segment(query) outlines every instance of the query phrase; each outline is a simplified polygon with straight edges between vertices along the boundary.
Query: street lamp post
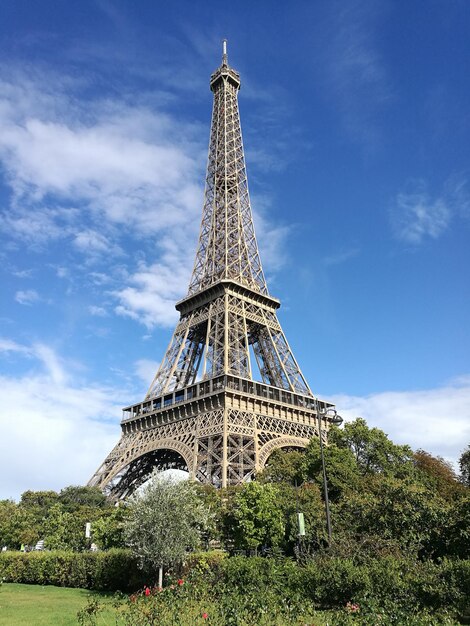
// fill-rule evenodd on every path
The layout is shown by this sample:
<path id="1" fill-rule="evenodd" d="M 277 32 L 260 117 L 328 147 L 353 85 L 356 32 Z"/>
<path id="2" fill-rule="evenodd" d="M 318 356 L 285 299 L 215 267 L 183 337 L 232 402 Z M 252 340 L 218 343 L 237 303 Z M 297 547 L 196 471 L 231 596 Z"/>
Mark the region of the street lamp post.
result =
<path id="1" fill-rule="evenodd" d="M 329 504 L 328 488 L 324 452 L 324 447 L 322 433 L 322 418 L 334 425 L 339 425 L 343 422 L 343 418 L 339 415 L 336 410 L 331 407 L 327 409 L 326 407 L 320 408 L 318 400 L 317 398 L 315 402 L 318 423 L 318 427 L 320 443 L 321 458 L 323 479 L 324 493 L 325 507 L 327 527 L 328 537 L 328 545 L 331 545 L 332 537 L 332 529 Z"/>

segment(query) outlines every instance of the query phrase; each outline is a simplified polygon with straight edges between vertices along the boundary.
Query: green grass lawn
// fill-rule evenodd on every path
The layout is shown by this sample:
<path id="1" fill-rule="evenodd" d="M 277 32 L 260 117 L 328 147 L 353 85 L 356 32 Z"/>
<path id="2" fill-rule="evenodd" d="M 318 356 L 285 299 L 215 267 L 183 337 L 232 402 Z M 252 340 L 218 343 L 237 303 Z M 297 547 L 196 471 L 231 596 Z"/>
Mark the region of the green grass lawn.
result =
<path id="1" fill-rule="evenodd" d="M 0 626 L 77 626 L 77 611 L 85 607 L 89 598 L 96 597 L 102 602 L 112 598 L 108 595 L 81 589 L 63 588 L 59 587 L 6 583 L 0 586 Z M 98 615 L 97 624 L 114 624 L 113 612 L 104 611 Z"/>

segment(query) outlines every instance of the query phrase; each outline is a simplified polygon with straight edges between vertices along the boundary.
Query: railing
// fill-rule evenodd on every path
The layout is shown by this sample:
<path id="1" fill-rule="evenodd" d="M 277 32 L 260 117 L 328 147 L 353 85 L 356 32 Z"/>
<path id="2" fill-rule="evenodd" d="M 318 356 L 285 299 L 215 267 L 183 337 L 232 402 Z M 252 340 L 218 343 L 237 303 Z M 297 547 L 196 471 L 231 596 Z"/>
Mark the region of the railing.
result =
<path id="1" fill-rule="evenodd" d="M 224 375 L 211 379 L 201 381 L 182 390 L 178 390 L 164 395 L 123 409 L 123 421 L 145 416 L 181 403 L 215 394 L 225 389 L 234 391 L 268 400 L 310 409 L 315 409 L 315 401 L 313 397 L 301 395 L 287 390 L 230 375 Z M 319 406 L 324 408 L 332 405 L 319 400 Z"/>

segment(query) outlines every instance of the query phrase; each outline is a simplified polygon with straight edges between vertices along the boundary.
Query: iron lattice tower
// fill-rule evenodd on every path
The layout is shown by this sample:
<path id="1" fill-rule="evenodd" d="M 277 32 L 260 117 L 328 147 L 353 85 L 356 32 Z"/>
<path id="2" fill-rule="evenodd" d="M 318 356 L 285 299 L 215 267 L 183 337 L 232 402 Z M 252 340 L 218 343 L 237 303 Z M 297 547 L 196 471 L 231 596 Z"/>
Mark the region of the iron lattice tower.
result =
<path id="1" fill-rule="evenodd" d="M 237 484 L 251 479 L 264 465 L 273 450 L 286 447 L 305 448 L 310 438 L 318 435 L 318 411 L 332 406 L 314 397 L 293 355 L 276 315 L 280 302 L 269 295 L 258 251 L 249 196 L 237 97 L 240 86 L 240 75 L 228 65 L 226 46 L 224 41 L 222 65 L 211 75 L 210 86 L 214 97 L 203 211 L 198 247 L 187 297 L 176 304 L 180 318 L 164 358 L 143 402 L 124 408 L 121 439 L 89 482 L 118 497 L 123 497 L 144 482 L 155 468 L 187 469 L 192 478 L 220 487 Z"/>

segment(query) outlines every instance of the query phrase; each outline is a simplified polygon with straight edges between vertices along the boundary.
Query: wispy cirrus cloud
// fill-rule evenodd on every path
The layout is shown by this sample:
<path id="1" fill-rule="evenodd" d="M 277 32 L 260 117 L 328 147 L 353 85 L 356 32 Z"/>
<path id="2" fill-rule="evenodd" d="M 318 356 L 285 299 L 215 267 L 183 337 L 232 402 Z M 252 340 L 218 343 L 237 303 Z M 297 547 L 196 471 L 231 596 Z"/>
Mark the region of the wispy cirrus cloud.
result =
<path id="1" fill-rule="evenodd" d="M 198 122 L 188 122 L 163 109 L 167 99 L 158 107 L 155 100 L 131 102 L 126 96 L 91 100 L 82 94 L 87 83 L 41 73 L 12 72 L 0 65 L 0 162 L 11 190 L 11 204 L 2 211 L 4 235 L 15 242 L 27 242 L 31 249 L 44 253 L 50 242 L 66 241 L 67 263 L 73 263 L 73 276 L 110 256 L 123 258 L 126 270 L 118 274 L 122 286 L 116 286 L 117 273 L 104 277 L 110 288 L 107 293 L 116 300 L 115 313 L 137 320 L 150 328 L 170 325 L 175 320 L 174 301 L 185 294 L 196 245 L 203 195 L 203 170 L 206 160 L 208 127 L 202 130 Z M 266 261 L 272 272 L 282 264 L 286 227 L 260 219 L 265 240 L 269 242 Z M 34 296 L 23 291 L 18 297 L 23 304 L 32 303 Z M 66 258 L 60 261 L 63 272 L 67 271 Z M 72 262 L 78 254 L 85 262 Z"/>
<path id="2" fill-rule="evenodd" d="M 27 290 L 20 290 L 15 293 L 15 301 L 20 304 L 29 306 L 40 300 L 40 297 L 36 290 L 32 289 Z"/>
<path id="3" fill-rule="evenodd" d="M 335 253 L 323 257 L 322 262 L 324 266 L 330 266 L 339 265 L 355 257 L 360 254 L 360 249 L 356 247 L 352 247 L 347 249 L 341 250 Z"/>
<path id="4" fill-rule="evenodd" d="M 8 224 L 18 236 L 26 236 L 32 227 L 27 221 L 33 212 L 44 225 L 40 231 L 44 237 L 58 237 L 74 232 L 76 221 L 88 217 L 102 225 L 125 225 L 140 234 L 150 235 L 185 223 L 188 217 L 196 215 L 201 191 L 199 173 L 203 146 L 195 126 L 181 123 L 166 112 L 152 110 L 144 105 L 130 105 L 124 100 L 111 103 L 105 100 L 86 102 L 79 99 L 72 101 L 63 89 L 44 95 L 39 84 L 30 81 L 28 98 L 19 84 L 2 82 L 3 94 L 0 105 L 0 121 L 3 131 L 0 140 L 0 154 L 14 197 L 13 210 L 6 216 Z M 54 101 L 54 107 L 45 108 L 44 101 Z M 63 222 L 72 222 L 71 227 L 63 231 Z M 66 102 L 70 108 L 64 113 Z"/>
<path id="5" fill-rule="evenodd" d="M 108 313 L 104 307 L 102 307 L 94 305 L 90 305 L 88 308 L 89 313 L 93 316 L 102 317 L 107 317 Z"/>
<path id="6" fill-rule="evenodd" d="M 394 97 L 393 89 L 380 48 L 380 26 L 387 11 L 387 3 L 368 0 L 355 0 L 347 3 L 336 1 L 329 3 L 327 13 L 320 23 L 315 44 L 319 61 L 318 68 L 324 84 L 327 97 L 332 98 L 340 114 L 345 129 L 351 137 L 359 142 L 369 151 L 374 151 L 380 143 L 380 127 L 376 120 L 376 115 Z"/>
<path id="7" fill-rule="evenodd" d="M 396 197 L 390 212 L 392 226 L 395 236 L 406 243 L 418 245 L 427 239 L 437 239 L 448 229 L 452 221 L 456 218 L 470 215 L 470 195 L 467 176 L 463 174 L 450 176 L 444 185 L 441 193 L 433 196 L 429 192 L 425 180 L 412 180 L 408 182 L 405 190 L 398 193 Z"/>
<path id="8" fill-rule="evenodd" d="M 160 364 L 158 361 L 147 359 L 139 359 L 134 365 L 136 374 L 148 388 L 150 385 L 154 377 L 158 370 Z"/>
<path id="9" fill-rule="evenodd" d="M 0 353 L 18 353 L 27 355 L 30 354 L 30 349 L 10 339 L 6 338 L 0 338 Z"/>
<path id="10" fill-rule="evenodd" d="M 175 263 L 165 262 L 159 262 L 148 265 L 144 262 L 140 263 L 138 268 L 129 278 L 126 286 L 111 293 L 119 302 L 115 309 L 118 315 L 131 318 L 143 324 L 150 330 L 157 326 L 170 327 L 176 323 L 178 315 L 175 309 L 175 302 L 184 296 L 189 282 L 189 265 L 185 265 L 183 259 L 175 259 Z"/>

